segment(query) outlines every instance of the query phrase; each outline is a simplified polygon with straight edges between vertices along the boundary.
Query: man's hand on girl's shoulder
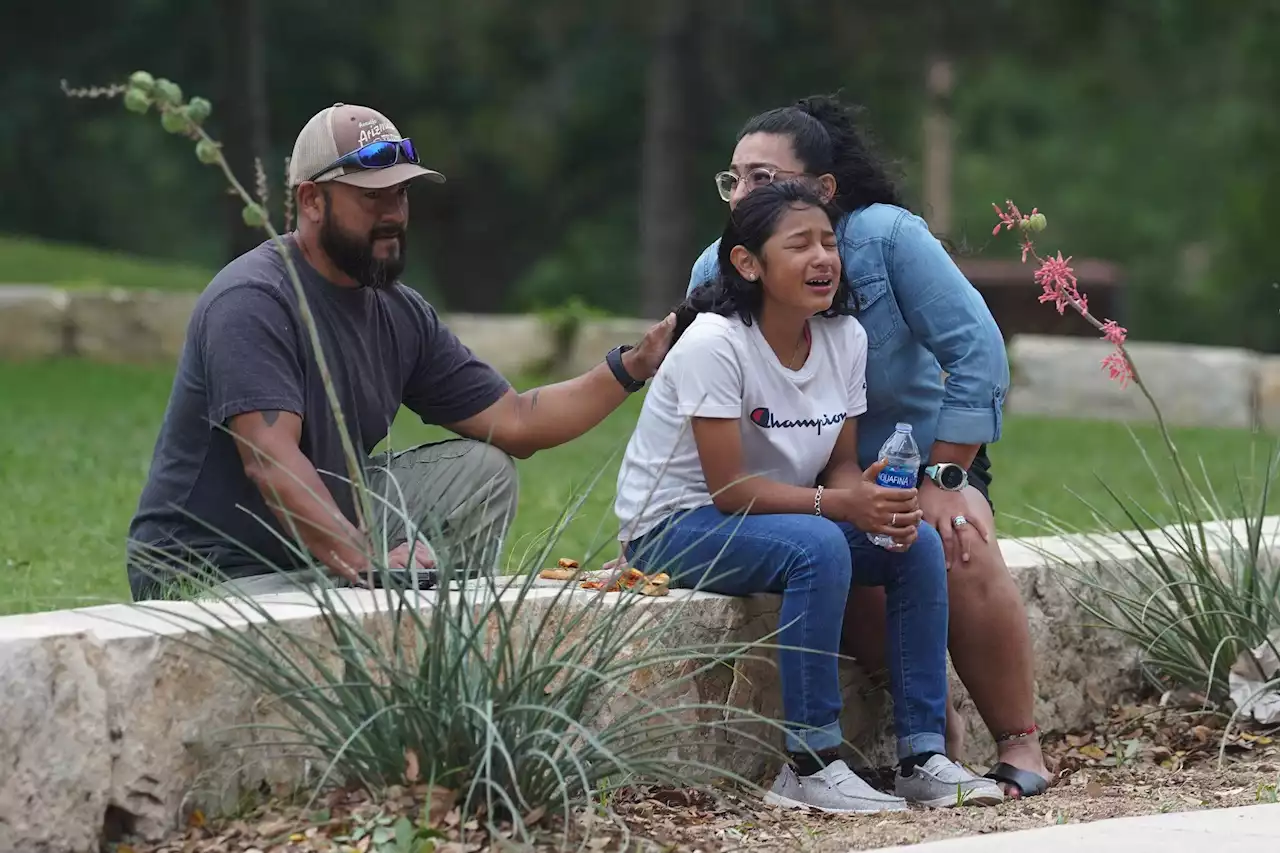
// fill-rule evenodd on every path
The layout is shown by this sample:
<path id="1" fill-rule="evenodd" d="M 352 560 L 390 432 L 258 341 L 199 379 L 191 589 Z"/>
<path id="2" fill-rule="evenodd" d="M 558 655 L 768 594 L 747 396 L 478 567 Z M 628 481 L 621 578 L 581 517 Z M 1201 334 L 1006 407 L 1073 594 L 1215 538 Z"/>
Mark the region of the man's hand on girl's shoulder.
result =
<path id="1" fill-rule="evenodd" d="M 636 346 L 622 355 L 624 366 L 629 374 L 638 380 L 647 381 L 653 377 L 670 349 L 672 333 L 676 320 L 675 314 L 671 313 L 663 320 L 651 327 Z"/>

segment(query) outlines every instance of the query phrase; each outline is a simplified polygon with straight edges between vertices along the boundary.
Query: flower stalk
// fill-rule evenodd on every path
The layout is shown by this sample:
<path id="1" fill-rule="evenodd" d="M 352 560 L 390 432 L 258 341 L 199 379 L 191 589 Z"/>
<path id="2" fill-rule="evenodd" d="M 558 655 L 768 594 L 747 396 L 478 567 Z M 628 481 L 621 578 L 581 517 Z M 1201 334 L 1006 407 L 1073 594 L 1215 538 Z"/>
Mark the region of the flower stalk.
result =
<path id="1" fill-rule="evenodd" d="M 1124 389 L 1130 382 L 1137 387 L 1151 407 L 1162 439 L 1172 458 L 1188 497 L 1194 501 L 1194 493 L 1160 408 L 1141 375 L 1126 346 L 1129 331 L 1112 319 L 1100 319 L 1089 310 L 1087 294 L 1081 292 L 1069 256 L 1064 258 L 1061 252 L 1043 257 L 1036 250 L 1033 235 L 1044 231 L 1047 226 L 1047 218 L 1034 207 L 1029 215 L 1022 213 L 1013 200 L 1007 200 L 1004 211 L 997 205 L 992 205 L 999 220 L 991 233 L 998 236 L 1001 230 L 1018 232 L 1021 239 L 1020 249 L 1023 264 L 1029 256 L 1040 265 L 1033 274 L 1034 282 L 1042 287 L 1042 292 L 1038 299 L 1039 303 L 1052 303 L 1061 316 L 1069 306 L 1095 328 L 1115 349 L 1102 360 L 1101 365 Z"/>

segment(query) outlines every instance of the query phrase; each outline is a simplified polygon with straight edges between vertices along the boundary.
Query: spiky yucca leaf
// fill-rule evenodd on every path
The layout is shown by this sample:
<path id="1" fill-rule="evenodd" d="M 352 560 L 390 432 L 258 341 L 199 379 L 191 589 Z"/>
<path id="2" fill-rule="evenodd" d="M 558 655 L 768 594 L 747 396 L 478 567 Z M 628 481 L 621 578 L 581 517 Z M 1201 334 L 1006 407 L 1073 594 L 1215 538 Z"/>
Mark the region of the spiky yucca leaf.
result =
<path id="1" fill-rule="evenodd" d="M 1165 510 L 1145 507 L 1103 482 L 1111 508 L 1120 510 L 1118 518 L 1078 495 L 1107 534 L 1088 534 L 1045 516 L 1045 525 L 1053 532 L 1070 538 L 1075 555 L 1031 544 L 1062 569 L 1071 595 L 1098 624 L 1128 637 L 1141 649 L 1147 677 L 1158 687 L 1184 686 L 1221 701 L 1228 696 L 1227 672 L 1243 652 L 1268 643 L 1268 633 L 1280 626 L 1280 543 L 1267 515 L 1278 460 L 1274 450 L 1266 457 L 1258 483 L 1236 474 L 1229 494 L 1215 489 L 1208 476 L 1207 463 L 1201 460 L 1202 485 L 1188 472 L 1179 456 L 1171 454 L 1178 475 L 1176 484 L 1168 484 L 1135 435 L 1134 439 L 1165 499 Z"/>
<path id="2" fill-rule="evenodd" d="M 457 792 L 464 814 L 502 816 L 520 825 L 521 816 L 540 809 L 565 813 L 608 787 L 644 782 L 682 787 L 703 785 L 717 776 L 753 785 L 720 763 L 708 744 L 730 732 L 743 747 L 780 760 L 780 722 L 725 702 L 699 699 L 699 681 L 717 669 L 773 658 L 772 636 L 744 641 L 692 634 L 694 600 L 679 594 L 656 600 L 631 592 L 600 593 L 583 590 L 574 581 L 545 587 L 536 580 L 537 569 L 553 564 L 556 539 L 586 498 L 582 494 L 566 509 L 546 540 L 512 576 L 497 574 L 498 545 L 466 555 L 446 545 L 435 550 L 467 560 L 466 567 L 441 562 L 441 587 L 425 593 L 390 588 L 368 591 L 339 590 L 322 567 L 295 546 L 295 558 L 311 562 L 296 577 L 300 595 L 290 596 L 315 614 L 310 620 L 280 619 L 266 600 L 216 586 L 192 568 L 194 616 L 163 607 L 151 608 L 156 617 L 195 632 L 177 639 L 212 657 L 269 699 L 280 721 L 253 725 L 272 734 L 278 749 L 309 756 L 322 768 L 314 787 L 352 785 L 375 791 L 406 782 L 407 755 L 418 765 L 418 778 Z M 407 513 L 380 494 L 367 498 L 381 512 Z M 463 568 L 479 565 L 489 570 L 467 583 L 455 583 Z M 448 542 L 449 531 L 435 528 L 425 537 L 435 545 Z M 385 543 L 370 557 L 384 568 Z M 420 522 L 405 517 L 411 531 Z"/>

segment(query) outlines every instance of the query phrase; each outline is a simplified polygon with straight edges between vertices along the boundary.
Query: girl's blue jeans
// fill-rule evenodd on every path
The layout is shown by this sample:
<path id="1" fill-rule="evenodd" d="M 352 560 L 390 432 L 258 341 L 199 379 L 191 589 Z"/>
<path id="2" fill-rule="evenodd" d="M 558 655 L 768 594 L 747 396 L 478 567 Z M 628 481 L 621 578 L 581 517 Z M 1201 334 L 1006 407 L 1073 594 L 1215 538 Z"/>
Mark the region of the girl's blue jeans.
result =
<path id="1" fill-rule="evenodd" d="M 878 548 L 856 527 L 809 514 L 725 515 L 712 505 L 675 514 L 626 548 L 630 564 L 645 572 L 668 571 L 672 588 L 693 588 L 730 595 L 776 593 L 782 596 L 777 646 L 787 733 L 786 748 L 793 753 L 833 749 L 843 741 L 839 719 L 842 703 L 837 663 L 849 586 L 885 586 L 888 606 L 887 654 L 899 758 L 926 752 L 944 753 L 948 611 L 947 577 L 941 540 L 934 527 L 922 522 L 917 541 L 904 553 Z"/>

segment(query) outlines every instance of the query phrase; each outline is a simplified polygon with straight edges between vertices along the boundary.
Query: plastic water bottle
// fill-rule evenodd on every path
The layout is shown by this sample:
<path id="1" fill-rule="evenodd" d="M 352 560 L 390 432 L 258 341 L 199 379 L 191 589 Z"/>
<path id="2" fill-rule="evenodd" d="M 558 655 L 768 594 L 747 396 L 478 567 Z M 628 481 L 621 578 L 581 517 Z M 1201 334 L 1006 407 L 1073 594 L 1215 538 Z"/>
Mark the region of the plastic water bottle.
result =
<path id="1" fill-rule="evenodd" d="M 912 434 L 912 426 L 907 423 L 898 423 L 893 434 L 883 444 L 877 458 L 887 460 L 887 465 L 879 472 L 875 483 L 880 487 L 910 489 L 916 486 L 921 460 L 920 453 Z M 867 534 L 871 541 L 882 548 L 890 548 L 896 541 L 891 537 L 881 534 Z"/>

